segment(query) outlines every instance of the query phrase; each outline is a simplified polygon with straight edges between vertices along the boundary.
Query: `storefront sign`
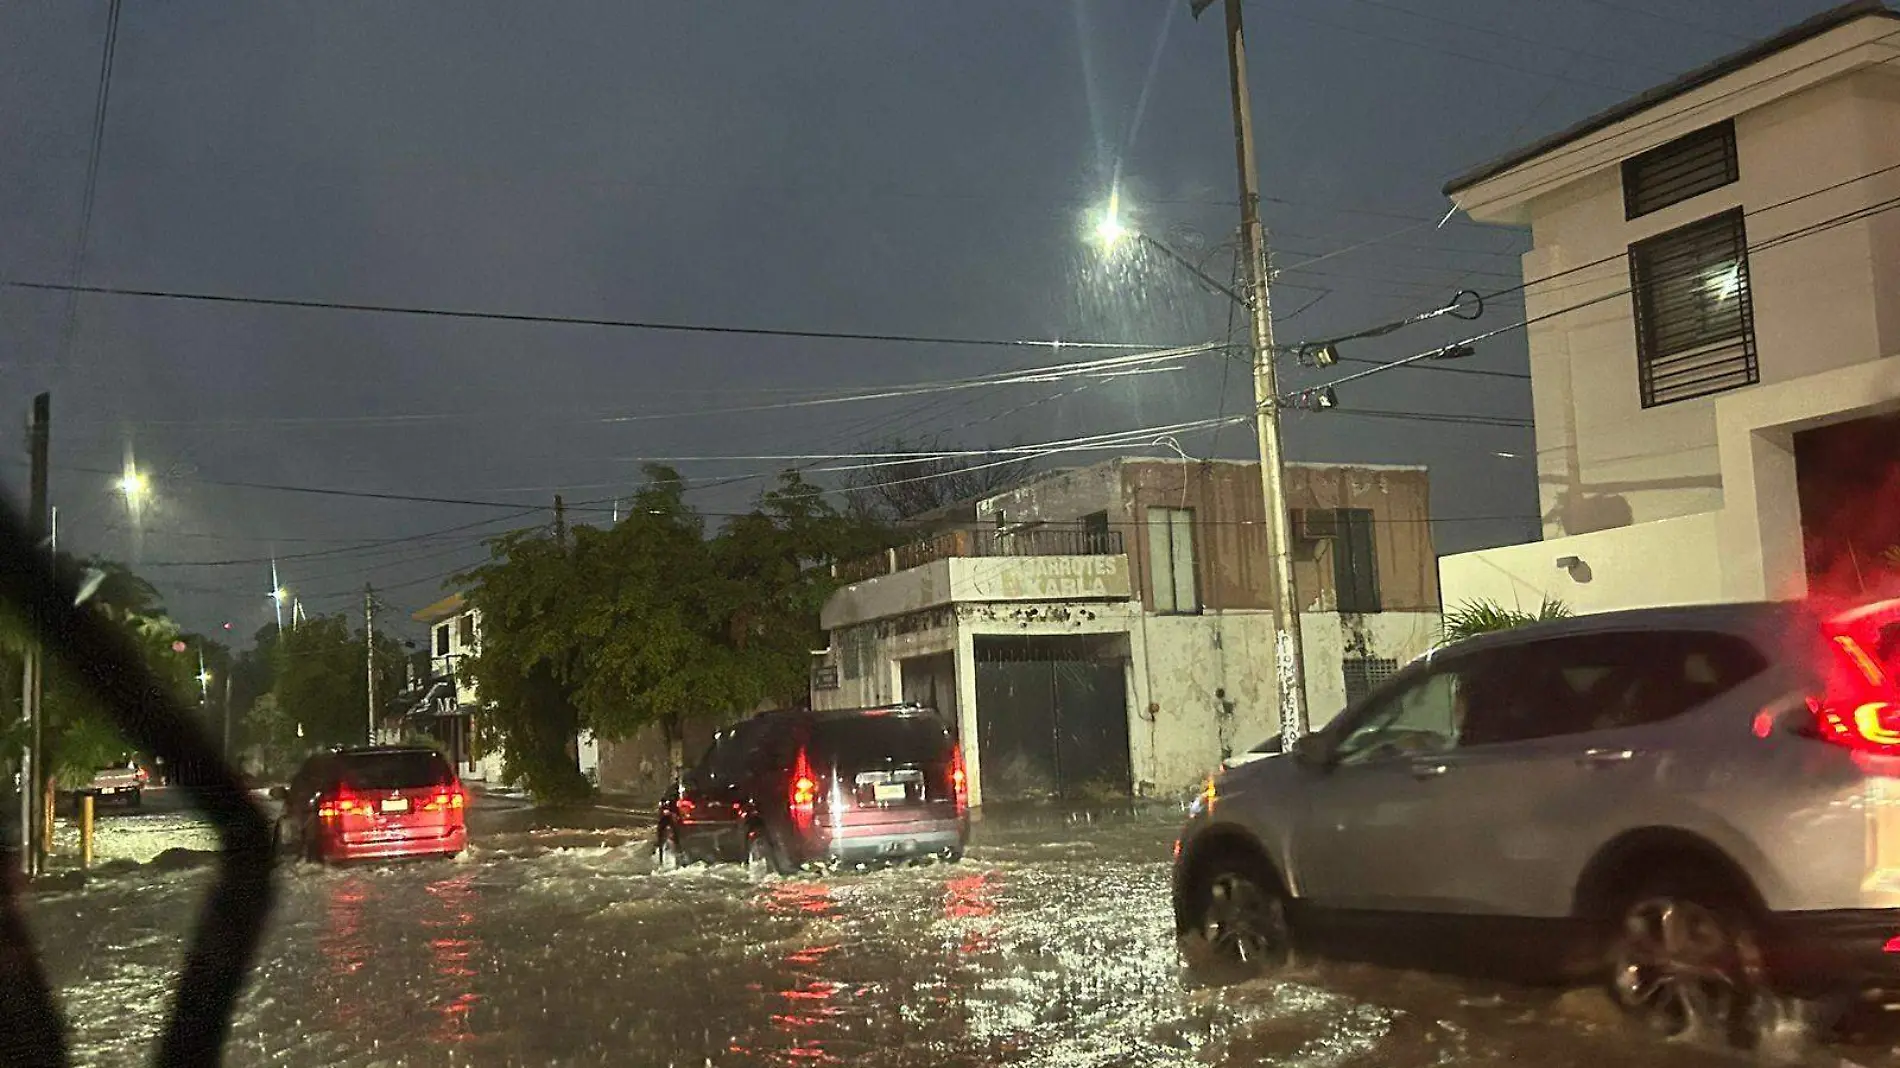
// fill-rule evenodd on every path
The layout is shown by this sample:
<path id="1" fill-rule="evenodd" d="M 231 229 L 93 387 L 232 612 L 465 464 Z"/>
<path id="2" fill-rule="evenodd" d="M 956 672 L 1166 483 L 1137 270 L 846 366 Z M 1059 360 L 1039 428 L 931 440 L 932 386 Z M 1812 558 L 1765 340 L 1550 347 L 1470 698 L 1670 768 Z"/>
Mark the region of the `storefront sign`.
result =
<path id="1" fill-rule="evenodd" d="M 1020 600 L 1092 600 L 1125 599 L 1131 596 L 1127 557 L 1115 555 L 989 558 L 973 561 L 973 580 L 977 599 Z"/>

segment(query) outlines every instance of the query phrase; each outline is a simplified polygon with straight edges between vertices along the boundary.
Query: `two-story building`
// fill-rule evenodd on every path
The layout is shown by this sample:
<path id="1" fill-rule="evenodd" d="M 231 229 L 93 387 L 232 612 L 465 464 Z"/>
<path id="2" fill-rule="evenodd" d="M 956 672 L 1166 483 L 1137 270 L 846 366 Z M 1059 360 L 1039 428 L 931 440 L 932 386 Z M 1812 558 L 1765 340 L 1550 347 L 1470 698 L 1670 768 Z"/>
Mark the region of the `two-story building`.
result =
<path id="1" fill-rule="evenodd" d="M 1529 227 L 1533 243 L 1523 263 L 1544 540 L 1444 558 L 1440 567 L 1446 604 L 1481 598 L 1531 606 L 1548 595 L 1586 612 L 1648 605 L 1796 598 L 1810 592 L 1856 597 L 1892 580 L 1891 547 L 1900 546 L 1900 210 L 1900 15 L 1877 2 L 1855 2 L 1832 10 L 1453 180 L 1445 190 L 1474 220 Z"/>
<path id="2" fill-rule="evenodd" d="M 464 779 L 499 780 L 501 773 L 499 752 L 485 752 L 478 729 L 481 707 L 475 681 L 467 671 L 458 670 L 463 660 L 480 650 L 480 613 L 458 592 L 414 613 L 412 619 L 428 628 L 428 671 L 423 697 L 408 714 L 410 729 L 420 729 L 436 739 Z"/>
<path id="3" fill-rule="evenodd" d="M 813 706 L 833 709 L 907 700 L 934 706 L 952 725 L 963 744 L 973 798 L 1171 792 L 1199 783 L 1220 760 L 1278 733 L 1278 694 L 1260 471 L 1253 462 L 1123 459 L 1049 474 L 976 503 L 977 523 L 888 551 L 841 573 L 851 581 L 828 600 L 821 615 L 829 643 L 814 665 Z M 1312 721 L 1321 726 L 1354 697 L 1433 645 L 1441 632 L 1426 471 L 1422 467 L 1289 465 L 1286 482 L 1296 521 L 1296 574 Z"/>
<path id="4" fill-rule="evenodd" d="M 407 715 L 413 729 L 422 729 L 437 741 L 463 778 L 499 783 L 503 773 L 501 749 L 485 742 L 478 727 L 483 709 L 475 679 L 463 666 L 465 659 L 479 653 L 481 637 L 481 611 L 469 603 L 463 594 L 455 593 L 414 613 L 412 619 L 428 628 L 429 676 L 421 699 Z M 574 746 L 580 772 L 594 778 L 600 763 L 600 747 L 591 732 L 583 731 Z"/>

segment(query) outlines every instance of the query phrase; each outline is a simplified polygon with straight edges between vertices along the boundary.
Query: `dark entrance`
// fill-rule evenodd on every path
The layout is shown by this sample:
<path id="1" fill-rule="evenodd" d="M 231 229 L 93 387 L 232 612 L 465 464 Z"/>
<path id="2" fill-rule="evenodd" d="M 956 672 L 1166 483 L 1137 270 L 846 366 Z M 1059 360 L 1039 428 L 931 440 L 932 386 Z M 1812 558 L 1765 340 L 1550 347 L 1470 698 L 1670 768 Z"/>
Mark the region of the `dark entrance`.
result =
<path id="1" fill-rule="evenodd" d="M 1128 795 L 1131 781 L 1124 662 L 1113 638 L 1075 637 L 977 638 L 974 643 L 981 784 L 985 798 L 1000 800 L 1045 797 L 1080 798 Z"/>
<path id="2" fill-rule="evenodd" d="M 1795 434 L 1794 443 L 1809 591 L 1823 596 L 1853 599 L 1900 593 L 1900 413 L 1854 420 Z"/>

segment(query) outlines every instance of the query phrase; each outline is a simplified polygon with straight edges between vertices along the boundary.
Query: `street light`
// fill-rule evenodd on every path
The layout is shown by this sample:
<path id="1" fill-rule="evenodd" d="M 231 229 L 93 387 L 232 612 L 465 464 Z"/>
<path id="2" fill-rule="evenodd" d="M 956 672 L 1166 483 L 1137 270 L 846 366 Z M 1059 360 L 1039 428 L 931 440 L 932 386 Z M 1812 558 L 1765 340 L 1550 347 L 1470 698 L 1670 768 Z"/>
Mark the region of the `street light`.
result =
<path id="1" fill-rule="evenodd" d="M 140 503 L 149 491 L 149 479 L 134 467 L 128 465 L 116 484 L 116 488 L 126 499 L 128 503 L 135 507 Z"/>
<path id="2" fill-rule="evenodd" d="M 1202 285 L 1236 303 L 1244 310 L 1251 310 L 1252 304 L 1248 298 L 1205 272 L 1198 266 L 1166 243 L 1127 223 L 1120 207 L 1119 193 L 1112 193 L 1094 229 L 1094 236 L 1105 253 L 1113 254 L 1130 243 L 1155 251 L 1195 277 Z"/>

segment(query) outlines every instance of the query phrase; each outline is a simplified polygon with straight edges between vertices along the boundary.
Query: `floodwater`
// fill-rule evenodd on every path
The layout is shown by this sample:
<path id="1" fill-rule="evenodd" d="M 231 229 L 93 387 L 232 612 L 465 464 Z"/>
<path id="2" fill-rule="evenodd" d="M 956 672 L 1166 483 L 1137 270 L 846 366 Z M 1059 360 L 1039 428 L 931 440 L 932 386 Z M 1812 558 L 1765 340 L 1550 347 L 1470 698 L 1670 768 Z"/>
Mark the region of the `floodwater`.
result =
<path id="1" fill-rule="evenodd" d="M 1166 862 L 1175 822 L 1165 815 L 1089 817 L 1047 811 L 984 821 L 964 863 L 815 878 L 749 880 L 739 868 L 651 872 L 645 831 L 627 825 L 564 829 L 496 815 L 461 859 L 334 870 L 288 865 L 267 941 L 231 1033 L 227 1064 L 284 1066 L 741 1065 L 1322 1066 L 1733 1064 L 1733 1058 L 1661 1044 L 1610 1022 L 1597 996 L 1492 988 L 1427 976 L 1331 965 L 1223 991 L 1187 987 L 1171 941 Z M 144 868 L 76 890 L 35 895 L 29 914 L 65 1007 L 77 1065 L 121 1065 L 144 1060 L 163 1020 L 184 942 L 209 872 Z M 1831 1049 L 1817 1063 L 1900 1064 L 1883 1053 Z"/>

